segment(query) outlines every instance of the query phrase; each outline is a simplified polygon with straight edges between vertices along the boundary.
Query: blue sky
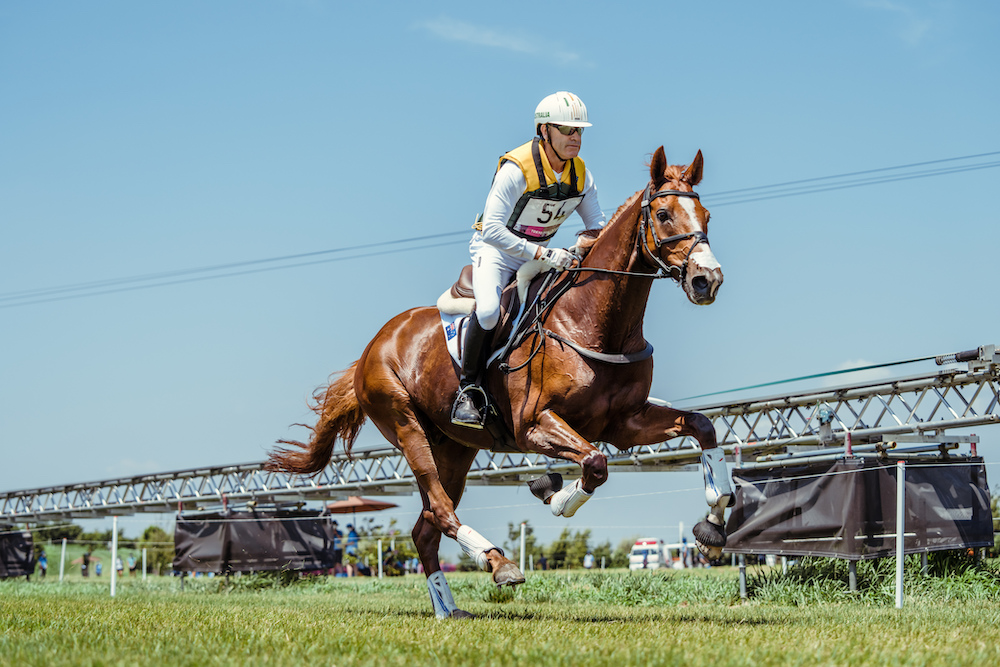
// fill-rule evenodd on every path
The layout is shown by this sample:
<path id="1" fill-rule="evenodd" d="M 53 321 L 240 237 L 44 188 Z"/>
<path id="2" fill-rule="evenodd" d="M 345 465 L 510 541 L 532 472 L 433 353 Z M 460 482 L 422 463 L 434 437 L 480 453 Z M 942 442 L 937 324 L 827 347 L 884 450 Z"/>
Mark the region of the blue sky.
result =
<path id="1" fill-rule="evenodd" d="M 467 260 L 465 231 L 482 206 L 498 155 L 530 138 L 534 105 L 551 91 L 571 90 L 585 99 L 593 123 L 581 152 L 597 179 L 602 207 L 610 212 L 647 181 L 646 159 L 662 143 L 671 163 L 688 163 L 699 148 L 706 155 L 702 199 L 712 212 L 711 242 L 727 278 L 715 305 L 695 308 L 670 284 L 654 286 L 644 331 L 656 349 L 653 395 L 670 399 L 842 368 L 949 352 L 1000 341 L 996 301 L 996 168 L 751 202 L 713 205 L 711 194 L 805 179 L 1000 151 L 999 8 L 992 3 L 836 0 L 824 3 L 580 3 L 560 9 L 524 3 L 338 3 L 317 1 L 132 3 L 99 1 L 0 3 L 0 411 L 0 489 L 16 489 L 261 459 L 276 439 L 305 435 L 291 424 L 308 420 L 307 398 L 330 374 L 351 364 L 386 320 L 411 306 L 432 304 Z M 704 511 L 699 474 L 621 475 L 570 522 L 556 522 L 523 491 L 469 489 L 466 521 L 500 542 L 507 522 L 530 518 L 547 541 L 565 524 L 613 541 L 639 533 L 670 536 L 680 520 L 691 526 Z M 325 263 L 76 298 L 80 291 L 11 298 L 28 291 L 309 253 L 446 233 L 417 251 L 396 243 L 352 260 L 333 252 L 283 264 Z M 402 499 L 398 518 L 408 527 L 416 516 L 416 499 Z M 997 160 L 994 156 L 946 164 L 971 165 Z M 559 241 L 568 246 L 576 218 Z M 361 444 L 379 442 L 371 428 Z"/>

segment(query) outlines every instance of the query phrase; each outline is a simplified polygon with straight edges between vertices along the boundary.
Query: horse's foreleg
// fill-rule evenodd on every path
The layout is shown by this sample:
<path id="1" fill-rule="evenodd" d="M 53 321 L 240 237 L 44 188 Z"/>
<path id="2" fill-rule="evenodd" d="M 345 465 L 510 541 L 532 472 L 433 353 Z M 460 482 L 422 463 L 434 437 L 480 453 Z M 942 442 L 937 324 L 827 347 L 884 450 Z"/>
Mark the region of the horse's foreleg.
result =
<path id="1" fill-rule="evenodd" d="M 705 556 L 712 560 L 722 557 L 722 549 L 726 543 L 726 537 L 724 511 L 734 499 L 730 475 L 726 465 L 722 450 L 716 447 L 702 452 L 701 459 L 704 478 L 706 500 L 710 508 L 708 517 L 693 527 L 696 545 Z"/>
<path id="2" fill-rule="evenodd" d="M 714 426 L 708 418 L 698 413 L 678 410 L 669 407 L 652 405 L 647 403 L 642 410 L 624 423 L 616 443 L 626 443 L 630 446 L 660 442 L 679 436 L 691 436 L 698 442 L 702 451 L 701 460 L 704 478 L 706 501 L 710 508 L 708 517 L 696 525 L 693 530 L 697 547 L 707 557 L 713 560 L 721 557 L 726 540 L 724 510 L 731 504 L 733 497 L 731 479 L 722 450 L 718 448 Z"/>
<path id="3" fill-rule="evenodd" d="M 563 419 L 551 411 L 547 410 L 542 412 L 536 425 L 529 429 L 527 436 L 530 449 L 551 457 L 573 461 L 581 466 L 582 476 L 571 484 L 554 493 L 547 500 L 554 515 L 558 516 L 571 517 L 593 494 L 597 487 L 607 481 L 608 474 L 606 457 L 599 450 L 569 427 Z"/>

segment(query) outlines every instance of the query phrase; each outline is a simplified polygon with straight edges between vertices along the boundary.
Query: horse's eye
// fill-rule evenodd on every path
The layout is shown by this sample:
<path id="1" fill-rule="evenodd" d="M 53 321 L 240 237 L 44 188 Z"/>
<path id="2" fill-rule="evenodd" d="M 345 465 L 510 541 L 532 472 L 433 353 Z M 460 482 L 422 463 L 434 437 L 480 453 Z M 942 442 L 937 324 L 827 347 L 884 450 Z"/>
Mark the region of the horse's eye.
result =
<path id="1" fill-rule="evenodd" d="M 657 219 L 661 222 L 666 222 L 669 217 L 667 211 L 664 209 L 659 209 L 656 214 Z"/>

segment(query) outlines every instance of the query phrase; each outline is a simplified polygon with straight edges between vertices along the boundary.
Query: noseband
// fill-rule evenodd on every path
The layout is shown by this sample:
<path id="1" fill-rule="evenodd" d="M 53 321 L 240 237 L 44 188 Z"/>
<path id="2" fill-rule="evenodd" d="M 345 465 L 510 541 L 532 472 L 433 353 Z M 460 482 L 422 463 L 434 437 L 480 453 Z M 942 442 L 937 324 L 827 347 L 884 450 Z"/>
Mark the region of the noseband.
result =
<path id="1" fill-rule="evenodd" d="M 650 205 L 657 198 L 669 196 L 686 197 L 700 199 L 697 193 L 669 189 L 652 192 L 653 183 L 650 183 L 645 190 L 642 203 L 639 232 L 639 243 L 646 259 L 663 272 L 663 277 L 670 277 L 680 283 L 684 282 L 690 257 L 697 246 L 702 243 L 708 244 L 708 238 L 706 232 L 698 231 L 674 235 L 662 239 L 657 235 L 656 226 L 653 224 Z M 663 245 L 686 239 L 695 238 L 680 266 L 669 265 L 661 259 L 659 251 Z M 646 232 L 648 228 L 656 248 L 650 248 L 647 241 Z"/>

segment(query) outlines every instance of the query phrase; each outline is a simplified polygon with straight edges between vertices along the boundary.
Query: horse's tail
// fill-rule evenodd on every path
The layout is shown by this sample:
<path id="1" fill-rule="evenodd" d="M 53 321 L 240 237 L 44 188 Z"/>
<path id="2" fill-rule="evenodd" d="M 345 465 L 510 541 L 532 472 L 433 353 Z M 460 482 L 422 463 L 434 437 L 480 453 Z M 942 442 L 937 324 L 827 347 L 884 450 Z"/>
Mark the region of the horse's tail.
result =
<path id="1" fill-rule="evenodd" d="M 278 440 L 280 444 L 291 445 L 295 448 L 279 448 L 269 454 L 265 466 L 266 470 L 305 474 L 314 474 L 320 472 L 330 462 L 337 438 L 344 440 L 346 454 L 350 455 L 353 444 L 366 420 L 366 416 L 359 403 L 354 384 L 357 361 L 334 381 L 314 394 L 314 403 L 310 408 L 319 415 L 316 425 L 310 428 L 312 435 L 308 443 L 289 440 Z"/>

